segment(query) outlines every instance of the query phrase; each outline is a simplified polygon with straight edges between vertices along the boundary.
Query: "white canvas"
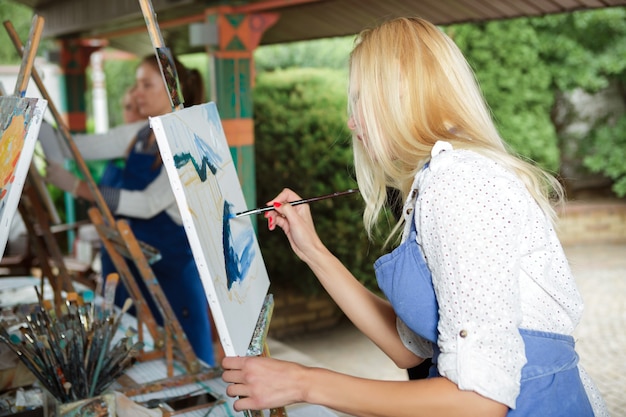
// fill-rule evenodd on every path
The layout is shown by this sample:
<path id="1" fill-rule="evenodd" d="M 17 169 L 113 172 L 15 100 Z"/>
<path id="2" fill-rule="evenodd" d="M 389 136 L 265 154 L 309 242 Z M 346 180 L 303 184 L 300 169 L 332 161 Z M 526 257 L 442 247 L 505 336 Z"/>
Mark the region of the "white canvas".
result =
<path id="1" fill-rule="evenodd" d="M 269 280 L 250 218 L 246 217 L 228 220 L 228 214 L 247 210 L 241 187 L 215 104 L 207 103 L 150 119 L 170 182 L 178 204 L 186 231 L 224 351 L 228 355 L 245 356 L 269 286 Z"/>
<path id="2" fill-rule="evenodd" d="M 4 255 L 12 220 L 16 212 L 32 158 L 43 116 L 47 106 L 47 100 L 32 98 L 20 98 L 12 96 L 0 96 L 0 258 Z"/>

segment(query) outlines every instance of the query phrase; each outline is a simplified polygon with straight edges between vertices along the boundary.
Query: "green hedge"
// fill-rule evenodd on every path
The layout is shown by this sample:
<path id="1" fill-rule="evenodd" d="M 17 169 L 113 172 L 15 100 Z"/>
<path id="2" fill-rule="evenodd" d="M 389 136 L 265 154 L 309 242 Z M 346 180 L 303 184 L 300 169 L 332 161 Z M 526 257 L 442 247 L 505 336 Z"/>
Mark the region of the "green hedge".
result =
<path id="1" fill-rule="evenodd" d="M 347 76 L 345 71 L 308 68 L 261 73 L 258 77 L 254 93 L 255 152 L 258 201 L 262 204 L 271 199 L 285 187 L 289 187 L 305 198 L 355 188 L 350 134 L 346 124 L 346 106 Z M 318 233 L 325 244 L 367 287 L 376 288 L 372 264 L 380 254 L 380 244 L 370 244 L 364 232 L 362 220 L 363 203 L 358 193 L 314 203 L 311 208 Z M 296 257 L 282 231 L 268 232 L 266 220 L 259 218 L 259 241 L 272 285 L 298 289 L 306 293 L 314 293 L 320 289 L 319 284 L 306 265 Z"/>

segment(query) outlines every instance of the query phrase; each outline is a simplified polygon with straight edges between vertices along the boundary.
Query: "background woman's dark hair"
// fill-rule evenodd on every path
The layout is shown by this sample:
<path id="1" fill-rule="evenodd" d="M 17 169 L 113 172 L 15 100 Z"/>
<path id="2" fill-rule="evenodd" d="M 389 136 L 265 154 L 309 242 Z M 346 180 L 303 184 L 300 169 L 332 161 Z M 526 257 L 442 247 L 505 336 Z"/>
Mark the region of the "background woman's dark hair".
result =
<path id="1" fill-rule="evenodd" d="M 184 101 L 184 107 L 189 107 L 195 105 L 205 103 L 204 90 L 205 92 L 204 84 L 201 73 L 196 69 L 189 69 L 182 64 L 179 60 L 174 57 L 174 61 Z M 148 55 L 142 59 L 140 65 L 145 63 L 152 66 L 156 71 L 160 73 L 160 67 L 156 55 Z"/>
<path id="2" fill-rule="evenodd" d="M 191 106 L 204 103 L 204 85 L 202 77 L 200 73 L 197 69 L 187 69 L 179 60 L 173 57 L 184 101 L 184 107 L 191 107 Z M 148 55 L 143 58 L 139 65 L 147 64 L 157 71 L 157 74 L 161 72 L 159 65 L 158 60 L 156 55 Z M 154 170 L 160 168 L 162 164 L 160 153 L 157 152 L 152 168 Z M 129 148 L 129 153 L 137 138 L 131 144 Z"/>

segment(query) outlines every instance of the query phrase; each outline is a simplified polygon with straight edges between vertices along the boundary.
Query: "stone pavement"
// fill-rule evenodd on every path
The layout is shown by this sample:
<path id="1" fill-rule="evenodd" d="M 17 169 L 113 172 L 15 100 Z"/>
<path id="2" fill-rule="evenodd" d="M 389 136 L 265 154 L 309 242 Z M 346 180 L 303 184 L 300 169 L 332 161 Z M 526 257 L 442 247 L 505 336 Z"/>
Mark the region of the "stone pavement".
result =
<path id="1" fill-rule="evenodd" d="M 581 363 L 597 384 L 606 401 L 611 417 L 626 417 L 626 244 L 594 244 L 564 247 L 585 302 L 585 309 L 582 320 L 574 334 Z M 269 344 L 271 355 L 278 358 L 295 361 L 308 365 L 320 366 L 360 377 L 394 380 L 407 379 L 406 372 L 399 369 L 374 345 L 349 323 L 343 323 L 335 328 L 322 332 L 279 341 L 270 340 Z"/>
<path id="2" fill-rule="evenodd" d="M 574 335 L 577 340 L 577 349 L 583 366 L 595 381 L 604 397 L 612 417 L 626 417 L 626 244 L 613 245 L 567 246 L 566 251 L 574 274 L 585 302 L 585 310 L 581 321 Z"/>

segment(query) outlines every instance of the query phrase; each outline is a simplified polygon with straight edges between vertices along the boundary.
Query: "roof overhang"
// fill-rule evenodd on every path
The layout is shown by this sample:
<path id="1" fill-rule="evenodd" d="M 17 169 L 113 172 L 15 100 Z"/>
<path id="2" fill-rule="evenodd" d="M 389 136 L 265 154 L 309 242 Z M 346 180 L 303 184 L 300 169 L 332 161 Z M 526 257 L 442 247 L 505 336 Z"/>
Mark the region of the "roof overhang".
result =
<path id="1" fill-rule="evenodd" d="M 166 45 L 178 54 L 204 49 L 190 45 L 189 36 L 189 24 L 205 22 L 212 9 L 225 5 L 231 7 L 232 13 L 277 13 L 281 16 L 276 23 L 265 32 L 261 40 L 262 45 L 349 35 L 387 19 L 399 16 L 421 16 L 439 25 L 552 14 L 582 10 L 626 5 L 626 0 L 452 0 L 256 0 L 247 1 L 173 0 L 153 0 L 152 4 Z M 147 54 L 153 51 L 138 0 L 14 0 L 33 8 L 37 14 L 45 18 L 44 37 L 51 38 L 76 37 L 91 39 L 107 39 L 110 46 L 141 55 Z"/>

